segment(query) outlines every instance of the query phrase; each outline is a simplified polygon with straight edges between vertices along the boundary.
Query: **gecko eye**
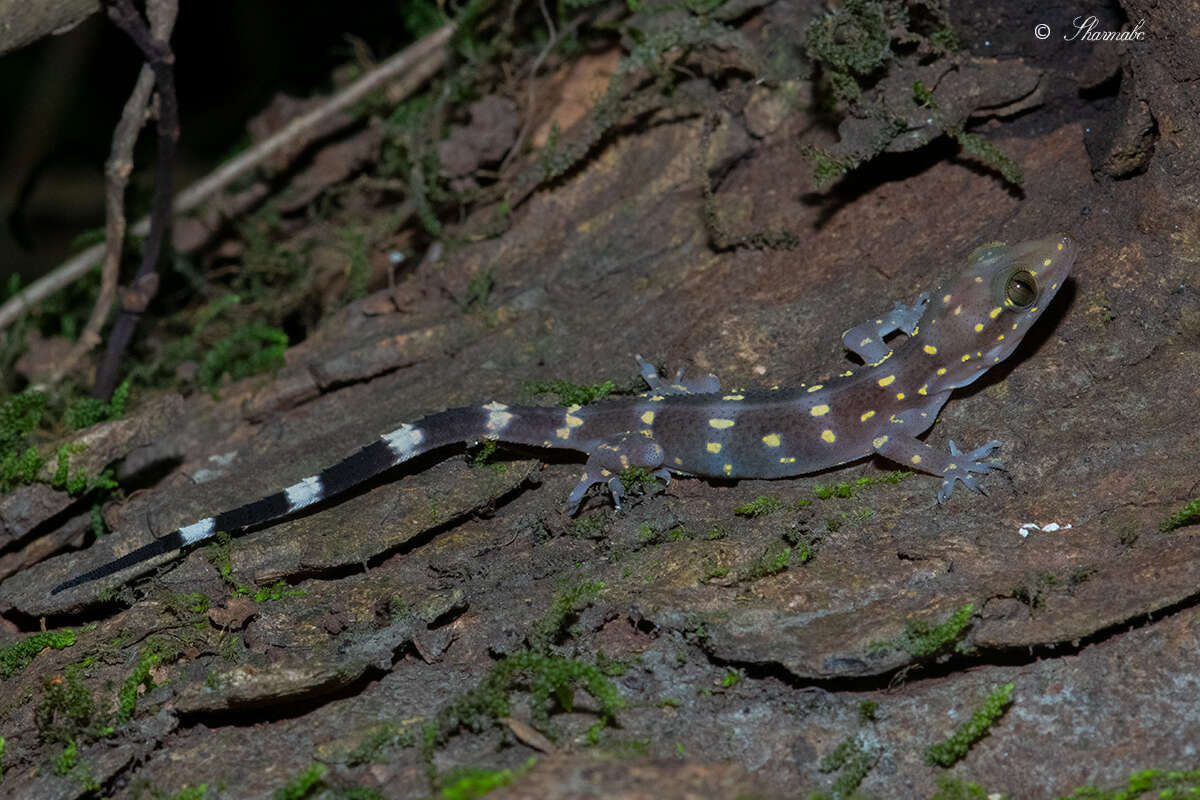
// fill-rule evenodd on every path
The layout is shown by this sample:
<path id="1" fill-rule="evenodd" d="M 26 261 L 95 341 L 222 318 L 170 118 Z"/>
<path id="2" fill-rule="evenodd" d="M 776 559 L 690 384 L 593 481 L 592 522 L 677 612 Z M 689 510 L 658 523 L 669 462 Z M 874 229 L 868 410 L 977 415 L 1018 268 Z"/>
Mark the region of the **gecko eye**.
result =
<path id="1" fill-rule="evenodd" d="M 1024 269 L 1012 274 L 1008 279 L 1005 286 L 1005 297 L 1014 306 L 1020 309 L 1025 309 L 1033 304 L 1037 296 L 1037 286 L 1036 281 L 1032 274 Z"/>

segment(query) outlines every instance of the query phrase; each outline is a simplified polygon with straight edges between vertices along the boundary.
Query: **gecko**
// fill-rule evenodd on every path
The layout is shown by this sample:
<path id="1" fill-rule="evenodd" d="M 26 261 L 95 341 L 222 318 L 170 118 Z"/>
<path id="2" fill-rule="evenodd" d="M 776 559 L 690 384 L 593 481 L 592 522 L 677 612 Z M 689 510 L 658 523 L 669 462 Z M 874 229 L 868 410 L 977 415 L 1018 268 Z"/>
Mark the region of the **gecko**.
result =
<path id="1" fill-rule="evenodd" d="M 877 454 L 897 464 L 942 478 L 936 500 L 944 503 L 959 482 L 977 493 L 984 491 L 977 477 L 1001 466 L 990 458 L 998 440 L 963 453 L 951 439 L 946 453 L 916 438 L 930 428 L 952 392 L 979 379 L 988 369 L 1010 356 L 1062 287 L 1078 255 L 1074 239 L 1058 234 L 1018 244 L 988 242 L 970 253 L 965 270 L 933 295 L 922 293 L 911 307 L 898 302 L 892 310 L 843 332 L 842 344 L 863 362 L 827 381 L 797 387 L 722 391 L 715 375 L 685 381 L 682 369 L 669 381 L 640 356 L 636 356 L 648 393 L 564 408 L 496 403 L 445 410 L 402 425 L 327 468 L 280 491 L 182 527 L 54 587 L 52 594 L 128 569 L 161 554 L 181 550 L 218 534 L 272 521 L 339 494 L 388 469 L 440 447 L 485 440 L 578 451 L 586 455 L 582 475 L 567 500 L 566 513 L 575 514 L 593 484 L 606 485 L 618 510 L 625 493 L 618 474 L 633 466 L 669 483 L 673 474 L 715 478 L 783 478 L 818 471 Z M 892 347 L 884 337 L 903 332 L 904 340 Z"/>

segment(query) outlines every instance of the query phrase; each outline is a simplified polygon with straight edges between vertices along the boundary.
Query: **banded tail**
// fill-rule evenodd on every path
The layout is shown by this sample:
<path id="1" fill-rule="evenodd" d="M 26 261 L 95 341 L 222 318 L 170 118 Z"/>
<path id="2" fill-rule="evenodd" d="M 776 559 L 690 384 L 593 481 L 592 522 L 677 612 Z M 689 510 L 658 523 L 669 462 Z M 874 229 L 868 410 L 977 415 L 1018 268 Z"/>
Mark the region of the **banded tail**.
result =
<path id="1" fill-rule="evenodd" d="M 230 531 L 269 522 L 339 494 L 393 467 L 425 453 L 448 445 L 491 438 L 518 444 L 552 446 L 545 434 L 561 423 L 564 411 L 560 408 L 528 406 L 510 407 L 497 402 L 486 405 L 452 409 L 430 415 L 412 424 L 404 424 L 335 464 L 278 492 L 180 528 L 121 557 L 67 580 L 51 590 L 52 594 L 111 575 L 165 553 L 173 552 L 214 537 L 218 531 Z"/>

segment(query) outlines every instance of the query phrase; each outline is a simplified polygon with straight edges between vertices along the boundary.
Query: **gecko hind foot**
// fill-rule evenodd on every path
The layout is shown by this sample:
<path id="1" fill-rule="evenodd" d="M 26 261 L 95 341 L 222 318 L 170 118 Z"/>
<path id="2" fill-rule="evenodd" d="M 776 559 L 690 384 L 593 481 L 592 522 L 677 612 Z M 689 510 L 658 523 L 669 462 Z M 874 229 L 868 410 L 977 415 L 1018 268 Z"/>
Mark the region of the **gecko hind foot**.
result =
<path id="1" fill-rule="evenodd" d="M 655 366 L 644 359 L 639 354 L 635 358 L 640 369 L 640 374 L 650 388 L 651 392 L 660 395 L 695 394 L 720 392 L 720 382 L 717 376 L 710 374 L 697 378 L 684 380 L 684 369 L 680 368 L 676 371 L 673 382 L 669 383 L 663 380 Z"/>

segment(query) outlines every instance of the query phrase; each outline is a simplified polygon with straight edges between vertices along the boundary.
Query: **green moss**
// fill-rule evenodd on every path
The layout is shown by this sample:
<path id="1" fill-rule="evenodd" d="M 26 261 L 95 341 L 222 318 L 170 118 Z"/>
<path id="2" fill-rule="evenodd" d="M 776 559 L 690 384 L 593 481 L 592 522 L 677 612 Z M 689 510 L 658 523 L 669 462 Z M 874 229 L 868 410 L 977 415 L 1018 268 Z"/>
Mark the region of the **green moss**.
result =
<path id="1" fill-rule="evenodd" d="M 829 753 L 820 760 L 817 768 L 824 773 L 840 772 L 829 791 L 809 794 L 809 800 L 845 800 L 854 796 L 858 787 L 876 763 L 880 752 L 878 748 L 865 746 L 854 736 L 849 736 L 844 739 Z"/>
<path id="2" fill-rule="evenodd" d="M 312 796 L 325 786 L 324 779 L 328 771 L 326 765 L 314 763 L 303 770 L 284 786 L 276 790 L 273 795 L 276 800 L 303 800 Z"/>
<path id="3" fill-rule="evenodd" d="M 858 709 L 858 715 L 860 723 L 865 723 L 875 721 L 877 717 L 878 705 L 877 701 L 865 700 L 860 703 Z"/>
<path id="4" fill-rule="evenodd" d="M 462 767 L 449 771 L 442 779 L 443 787 L 441 795 L 448 800 L 472 800 L 485 795 L 499 788 L 507 786 L 530 771 L 536 763 L 536 757 L 530 757 L 526 762 L 515 770 L 507 769 L 497 771 L 468 767 Z"/>
<path id="5" fill-rule="evenodd" d="M 91 690 L 82 683 L 79 667 L 68 668 L 61 677 L 47 676 L 43 685 L 43 693 L 34 710 L 34 719 L 42 740 L 66 744 L 81 737 L 92 738 L 98 737 L 106 722 L 99 713 Z"/>
<path id="6" fill-rule="evenodd" d="M 477 687 L 463 693 L 442 709 L 423 731 L 423 748 L 427 764 L 432 764 L 433 750 L 461 729 L 480 732 L 511 713 L 510 696 L 519 688 L 527 689 L 530 695 L 529 709 L 533 725 L 548 735 L 554 735 L 549 729 L 550 701 L 568 713 L 574 709 L 574 693 L 582 687 L 598 702 L 599 719 L 588 734 L 593 738 L 600 729 L 615 719 L 615 714 L 624 704 L 615 687 L 600 666 L 557 656 L 523 650 L 507 656 L 496 663 Z"/>
<path id="7" fill-rule="evenodd" d="M 203 593 L 166 592 L 162 599 L 164 610 L 183 621 L 193 621 L 197 618 L 206 615 L 211 605 L 211 599 Z"/>
<path id="8" fill-rule="evenodd" d="M 1200 498 L 1196 498 L 1186 505 L 1178 512 L 1166 518 L 1159 526 L 1160 531 L 1165 533 L 1170 532 L 1184 526 L 1194 524 L 1200 521 Z"/>
<path id="9" fill-rule="evenodd" d="M 618 473 L 618 477 L 627 493 L 640 493 L 654 487 L 657 483 L 658 479 L 653 472 L 643 467 L 634 465 L 626 468 Z"/>
<path id="10" fill-rule="evenodd" d="M 74 630 L 67 629 L 62 631 L 34 633 L 17 642 L 0 648 L 0 679 L 6 680 L 23 671 L 41 651 L 48 648 L 60 650 L 75 644 L 77 636 Z"/>
<path id="11" fill-rule="evenodd" d="M 85 397 L 75 401 L 66 410 L 64 420 L 70 430 L 80 430 L 102 422 L 121 418 L 124 414 L 131 387 L 130 380 L 125 380 L 114 390 L 112 398 L 107 402 L 95 398 Z"/>
<path id="12" fill-rule="evenodd" d="M 5 742 L 5 737 L 0 736 L 0 784 L 3 784 L 4 772 L 3 762 L 6 740 Z"/>
<path id="13" fill-rule="evenodd" d="M 760 495 L 752 501 L 734 508 L 734 513 L 739 516 L 750 518 L 754 518 L 776 512 L 783 507 L 783 503 L 776 498 L 764 495 Z"/>
<path id="14" fill-rule="evenodd" d="M 20 444 L 26 436 L 34 431 L 41 421 L 46 409 L 47 397 L 43 392 L 29 390 L 7 397 L 0 406 L 0 450 L 8 450 Z"/>
<path id="15" fill-rule="evenodd" d="M 818 191 L 822 191 L 835 183 L 857 165 L 851 160 L 838 157 L 827 149 L 809 146 L 802 149 L 802 155 L 813 164 L 813 186 Z"/>
<path id="16" fill-rule="evenodd" d="M 1061 796 L 1056 800 L 1137 800 L 1151 792 L 1157 792 L 1157 796 L 1163 800 L 1175 800 L 1175 798 L 1194 797 L 1200 795 L 1200 770 L 1172 771 L 1150 769 L 1131 774 L 1124 789 L 1101 789 L 1091 786 L 1078 787 L 1069 795 Z"/>
<path id="17" fill-rule="evenodd" d="M 735 687 L 742 679 L 742 674 L 736 670 L 728 670 L 721 680 L 721 687 L 727 689 Z"/>
<path id="18" fill-rule="evenodd" d="M 915 659 L 924 659 L 952 649 L 957 652 L 969 652 L 968 648 L 960 641 L 965 635 L 972 623 L 973 603 L 968 603 L 958 609 L 942 624 L 933 624 L 924 620 L 909 620 L 906 625 L 904 634 L 890 645 L 906 652 Z"/>
<path id="19" fill-rule="evenodd" d="M 836 98 L 842 102 L 854 101 L 861 93 L 860 81 L 879 70 L 891 59 L 890 39 L 883 4 L 870 0 L 848 0 L 842 6 L 826 14 L 813 18 L 807 30 L 805 46 L 809 56 L 815 63 L 820 64 Z"/>
<path id="20" fill-rule="evenodd" d="M 854 480 L 840 482 L 831 487 L 820 485 L 814 487 L 813 492 L 819 499 L 824 500 L 835 498 L 851 498 L 863 489 L 877 485 L 894 484 L 914 475 L 913 471 L 901 470 L 896 470 L 878 477 L 864 476 Z"/>
<path id="21" fill-rule="evenodd" d="M 215 392 L 226 374 L 236 381 L 259 373 L 275 370 L 284 366 L 284 354 L 289 342 L 287 334 L 261 322 L 252 321 L 236 329 L 212 345 L 204 355 L 197 371 L 196 379 L 199 384 Z"/>
<path id="22" fill-rule="evenodd" d="M 565 406 L 578 405 L 583 406 L 597 401 L 613 393 L 616 389 L 616 384 L 612 381 L 606 381 L 599 383 L 587 385 L 581 385 L 559 380 L 552 381 L 526 382 L 522 384 L 523 391 L 532 397 L 542 394 L 553 394 L 557 396 L 559 405 Z"/>
<path id="23" fill-rule="evenodd" d="M 288 588 L 288 584 L 284 580 L 280 580 L 271 586 L 260 589 L 254 593 L 253 598 L 256 602 L 264 602 L 277 601 L 289 597 L 303 596 L 307 594 L 306 590 L 292 589 Z"/>
<path id="24" fill-rule="evenodd" d="M 39 425 L 46 410 L 47 398 L 45 394 L 37 391 L 26 391 L 8 397 L 0 405 L 0 492 L 10 491 L 14 486 L 31 484 L 37 481 L 44 462 L 36 449 L 26 439 Z"/>
<path id="25" fill-rule="evenodd" d="M 603 516 L 599 514 L 595 514 L 590 516 L 582 517 L 576 519 L 571 522 L 570 528 L 573 535 L 586 539 L 598 539 L 603 537 L 605 526 L 605 520 Z"/>
<path id="26" fill-rule="evenodd" d="M 349 226 L 340 231 L 341 244 L 347 255 L 346 284 L 341 300 L 343 304 L 366 297 L 368 284 L 371 274 L 371 268 L 368 250 L 367 236 L 359 227 Z"/>
<path id="27" fill-rule="evenodd" d="M 915 103 L 920 106 L 926 108 L 937 109 L 938 105 L 932 91 L 926 87 L 920 80 L 914 82 L 913 87 L 913 98 Z"/>
<path id="28" fill-rule="evenodd" d="M 774 555 L 765 554 L 738 572 L 738 579 L 744 581 L 752 581 L 775 575 L 786 570 L 790 566 L 792 554 L 792 547 L 786 547 Z"/>
<path id="29" fill-rule="evenodd" d="M 86 449 L 82 443 L 72 442 L 60 446 L 56 452 L 56 469 L 48 483 L 53 487 L 77 496 L 97 490 L 104 491 L 115 489 L 118 485 L 114 479 L 112 470 L 104 470 L 95 476 L 84 471 L 76 470 L 75 474 L 70 474 L 69 457 Z"/>
<path id="30" fill-rule="evenodd" d="M 496 452 L 498 445 L 498 440 L 490 438 L 484 438 L 479 444 L 469 461 L 470 466 L 477 468 L 486 466 L 499 467 L 505 466 L 501 464 L 489 464 L 490 460 Z"/>
<path id="31" fill-rule="evenodd" d="M 529 646 L 532 651 L 540 653 L 548 652 L 550 647 L 563 635 L 568 625 L 580 611 L 589 606 L 604 588 L 604 584 L 600 582 L 582 581 L 562 589 L 554 595 L 549 611 L 533 625 L 529 637 Z"/>
<path id="32" fill-rule="evenodd" d="M 1019 167 L 1014 160 L 981 136 L 966 132 L 961 128 L 951 128 L 947 132 L 957 141 L 964 152 L 999 172 L 1006 181 L 1016 187 L 1020 187 L 1024 181 Z"/>
<path id="33" fill-rule="evenodd" d="M 239 583 L 234 576 L 232 570 L 231 553 L 232 539 L 228 532 L 218 531 L 207 549 L 206 558 L 217 570 L 224 583 L 231 588 L 234 597 L 246 596 L 251 594 L 250 588 Z"/>
<path id="34" fill-rule="evenodd" d="M 976 783 L 967 781 L 954 775 L 942 774 L 937 776 L 936 780 L 938 789 L 928 800 L 987 800 L 989 795 L 983 787 Z"/>
<path id="35" fill-rule="evenodd" d="M 208 795 L 208 784 L 200 784 L 196 786 L 186 786 L 168 797 L 167 800 L 205 800 Z"/>
<path id="36" fill-rule="evenodd" d="M 136 708 L 140 688 L 144 687 L 147 693 L 155 689 L 156 685 L 151 676 L 151 669 L 162 660 L 161 648 L 152 641 L 144 648 L 140 657 L 131 673 L 123 683 L 117 695 L 117 707 L 116 718 L 118 723 L 125 723 L 132 719 Z"/>
<path id="37" fill-rule="evenodd" d="M 347 757 L 347 762 L 352 765 L 377 762 L 384 763 L 388 762 L 387 752 L 395 749 L 412 747 L 418 742 L 411 722 L 399 723 L 385 722 L 373 726 L 362 736 Z"/>
<path id="38" fill-rule="evenodd" d="M 963 758 L 974 744 L 987 735 L 991 728 L 1004 714 L 1012 702 L 1013 683 L 1008 683 L 992 691 L 982 706 L 944 742 L 932 745 L 926 750 L 925 759 L 928 764 L 949 768 Z"/>
<path id="39" fill-rule="evenodd" d="M 77 743 L 72 740 L 66 746 L 62 752 L 56 757 L 53 770 L 55 774 L 64 777 L 68 777 L 78 764 L 77 749 Z"/>

